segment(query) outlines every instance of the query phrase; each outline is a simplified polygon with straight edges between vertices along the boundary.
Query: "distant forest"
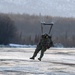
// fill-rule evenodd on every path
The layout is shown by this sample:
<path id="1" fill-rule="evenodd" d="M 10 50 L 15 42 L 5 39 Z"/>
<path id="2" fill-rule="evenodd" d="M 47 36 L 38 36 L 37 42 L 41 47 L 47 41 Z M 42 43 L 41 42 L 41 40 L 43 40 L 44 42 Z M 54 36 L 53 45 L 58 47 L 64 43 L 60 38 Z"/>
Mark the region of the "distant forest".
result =
<path id="1" fill-rule="evenodd" d="M 55 22 L 54 23 L 51 33 L 53 42 L 55 43 L 53 44 L 57 43 L 60 43 L 66 47 L 75 47 L 75 18 L 58 17 L 47 16 L 43 16 L 41 15 L 40 17 L 40 14 L 38 15 L 21 14 L 3 14 L 1 13 L 0 15 L 5 15 L 9 17 L 13 22 L 13 23 L 16 28 L 16 29 L 15 33 L 16 31 L 15 38 L 12 38 L 14 39 L 10 41 L 10 43 L 25 44 L 37 44 L 40 38 L 41 34 L 41 23 L 39 22 L 44 21 L 47 23 Z M 44 33 L 48 33 L 49 27 L 44 26 Z"/>

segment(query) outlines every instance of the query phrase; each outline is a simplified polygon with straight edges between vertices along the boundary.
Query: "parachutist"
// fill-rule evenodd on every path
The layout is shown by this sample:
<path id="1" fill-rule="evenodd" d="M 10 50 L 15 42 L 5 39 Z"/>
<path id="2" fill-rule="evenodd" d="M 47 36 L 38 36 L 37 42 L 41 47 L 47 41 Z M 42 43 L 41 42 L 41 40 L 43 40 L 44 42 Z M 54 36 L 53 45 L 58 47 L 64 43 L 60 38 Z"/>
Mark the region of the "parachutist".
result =
<path id="1" fill-rule="evenodd" d="M 44 34 L 43 36 L 42 34 L 40 41 L 37 46 L 33 55 L 30 59 L 35 59 L 35 58 L 40 50 L 41 52 L 40 57 L 38 59 L 40 62 L 44 54 L 44 52 L 48 49 L 53 46 L 53 42 L 52 41 L 51 36 L 47 35 L 49 34 Z"/>

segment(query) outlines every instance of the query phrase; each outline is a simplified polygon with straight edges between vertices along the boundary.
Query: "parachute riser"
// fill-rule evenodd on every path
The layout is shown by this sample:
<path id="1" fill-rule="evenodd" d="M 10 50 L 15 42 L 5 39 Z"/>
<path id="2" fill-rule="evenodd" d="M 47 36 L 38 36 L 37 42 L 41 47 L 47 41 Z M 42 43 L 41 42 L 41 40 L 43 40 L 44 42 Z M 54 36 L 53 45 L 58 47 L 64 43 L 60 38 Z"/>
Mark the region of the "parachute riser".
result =
<path id="1" fill-rule="evenodd" d="M 48 33 L 49 35 L 53 26 L 53 23 L 48 24 L 46 23 L 41 23 L 41 31 L 43 35 L 43 25 L 47 25 L 45 26 L 49 25 L 48 26 L 50 25 L 49 33 Z"/>

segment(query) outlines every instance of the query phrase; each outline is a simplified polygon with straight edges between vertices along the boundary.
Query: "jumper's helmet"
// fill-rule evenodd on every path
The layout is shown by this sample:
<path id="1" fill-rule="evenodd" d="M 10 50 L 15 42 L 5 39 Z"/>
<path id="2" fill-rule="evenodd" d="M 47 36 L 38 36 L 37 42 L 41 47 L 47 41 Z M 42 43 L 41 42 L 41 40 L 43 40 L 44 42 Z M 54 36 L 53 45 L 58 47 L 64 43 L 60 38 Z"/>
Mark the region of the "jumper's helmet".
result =
<path id="1" fill-rule="evenodd" d="M 48 38 L 49 37 L 48 34 L 44 34 L 43 36 L 42 34 L 42 38 Z"/>

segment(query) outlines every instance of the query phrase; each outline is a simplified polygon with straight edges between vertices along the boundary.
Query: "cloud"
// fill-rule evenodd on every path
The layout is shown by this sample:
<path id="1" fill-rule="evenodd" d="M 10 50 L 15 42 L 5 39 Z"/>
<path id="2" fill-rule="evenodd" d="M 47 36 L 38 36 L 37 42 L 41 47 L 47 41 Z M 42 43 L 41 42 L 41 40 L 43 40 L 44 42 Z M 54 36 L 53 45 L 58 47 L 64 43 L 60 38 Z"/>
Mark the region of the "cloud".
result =
<path id="1" fill-rule="evenodd" d="M 74 10 L 75 5 L 75 1 L 73 0 L 0 0 L 0 11 L 3 12 L 11 12 L 18 13 L 16 12 L 21 13 L 35 14 L 39 14 L 40 13 L 44 15 L 60 16 L 70 16 L 68 17 L 74 16 L 75 18 L 75 13 L 74 15 L 75 11 L 75 8 Z"/>

